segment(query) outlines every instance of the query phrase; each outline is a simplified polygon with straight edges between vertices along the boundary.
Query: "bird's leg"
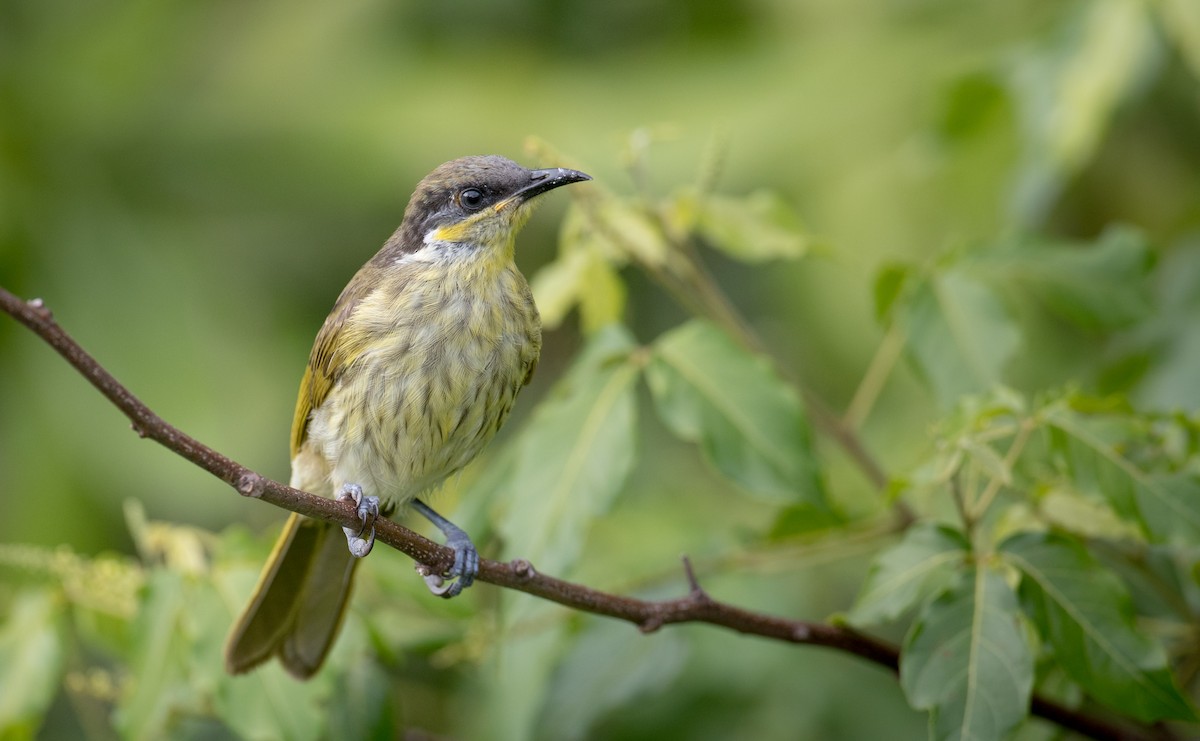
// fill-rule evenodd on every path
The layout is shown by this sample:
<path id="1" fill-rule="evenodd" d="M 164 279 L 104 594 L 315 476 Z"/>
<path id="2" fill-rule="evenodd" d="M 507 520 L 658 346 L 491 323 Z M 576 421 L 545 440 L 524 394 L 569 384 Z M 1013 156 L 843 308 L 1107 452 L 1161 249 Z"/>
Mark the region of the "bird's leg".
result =
<path id="1" fill-rule="evenodd" d="M 453 549 L 455 558 L 453 566 L 445 575 L 435 574 L 424 574 L 426 583 L 432 593 L 447 598 L 455 597 L 472 584 L 479 569 L 479 558 L 478 553 L 467 533 L 446 519 L 420 500 L 414 500 L 413 505 L 416 510 L 438 528 L 446 536 L 446 545 Z M 456 581 L 446 584 L 443 579 L 456 577 Z"/>
<path id="2" fill-rule="evenodd" d="M 380 512 L 379 505 L 379 498 L 375 496 L 364 496 L 362 488 L 358 484 L 348 483 L 341 488 L 337 498 L 338 501 L 351 501 L 356 505 L 358 517 L 363 525 L 358 529 L 343 527 L 348 543 L 349 550 L 355 557 L 362 558 L 366 556 L 371 552 L 375 538 L 375 530 L 374 523 Z M 369 529 L 369 533 L 364 539 L 363 535 Z"/>

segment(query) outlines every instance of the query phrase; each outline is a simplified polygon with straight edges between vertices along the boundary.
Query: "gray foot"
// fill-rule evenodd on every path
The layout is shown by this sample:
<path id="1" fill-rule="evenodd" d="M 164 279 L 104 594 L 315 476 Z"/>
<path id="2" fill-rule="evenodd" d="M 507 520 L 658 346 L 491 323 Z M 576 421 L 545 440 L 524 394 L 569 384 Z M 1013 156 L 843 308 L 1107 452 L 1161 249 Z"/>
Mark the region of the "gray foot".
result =
<path id="1" fill-rule="evenodd" d="M 449 571 L 444 574 L 436 574 L 424 573 L 425 582 L 432 593 L 447 598 L 455 597 L 472 584 L 479 570 L 479 557 L 476 549 L 466 532 L 456 526 L 419 500 L 414 500 L 413 504 L 414 508 L 436 526 L 446 537 L 446 545 L 454 551 L 455 560 Z"/>

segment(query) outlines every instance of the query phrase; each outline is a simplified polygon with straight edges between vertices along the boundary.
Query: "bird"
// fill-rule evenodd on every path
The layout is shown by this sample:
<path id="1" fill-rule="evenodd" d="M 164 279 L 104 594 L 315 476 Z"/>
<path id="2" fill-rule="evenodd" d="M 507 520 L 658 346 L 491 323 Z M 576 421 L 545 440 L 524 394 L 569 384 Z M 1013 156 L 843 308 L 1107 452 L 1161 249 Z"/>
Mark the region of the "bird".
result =
<path id="1" fill-rule="evenodd" d="M 456 558 L 447 573 L 425 576 L 433 593 L 453 598 L 471 585 L 478 571 L 478 552 L 467 534 L 419 498 L 470 463 L 497 433 L 536 368 L 541 350 L 541 321 L 528 284 L 514 262 L 515 237 L 529 217 L 539 195 L 568 184 L 591 180 L 588 174 L 565 168 L 529 169 L 498 155 L 462 157 L 442 164 L 420 181 L 407 204 L 401 225 L 344 288 L 316 336 L 300 386 L 291 431 L 291 487 L 353 503 L 362 527 L 343 528 L 344 542 L 332 524 L 291 514 L 279 537 L 247 605 L 232 627 L 225 646 L 225 666 L 232 675 L 246 672 L 275 656 L 292 676 L 305 680 L 320 670 L 344 618 L 357 565 L 372 550 L 376 517 L 392 515 L 408 504 L 440 530 Z"/>

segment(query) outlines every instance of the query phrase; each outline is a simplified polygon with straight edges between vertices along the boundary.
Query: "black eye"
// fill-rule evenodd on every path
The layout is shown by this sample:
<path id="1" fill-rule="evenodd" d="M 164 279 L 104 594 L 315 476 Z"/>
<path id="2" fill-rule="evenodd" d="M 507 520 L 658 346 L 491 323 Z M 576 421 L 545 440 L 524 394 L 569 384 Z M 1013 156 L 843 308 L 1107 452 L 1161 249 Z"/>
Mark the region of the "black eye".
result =
<path id="1" fill-rule="evenodd" d="M 483 193 L 479 190 L 474 188 L 469 188 L 460 192 L 459 197 L 459 203 L 465 208 L 469 210 L 475 210 L 479 208 L 483 205 L 484 197 Z"/>

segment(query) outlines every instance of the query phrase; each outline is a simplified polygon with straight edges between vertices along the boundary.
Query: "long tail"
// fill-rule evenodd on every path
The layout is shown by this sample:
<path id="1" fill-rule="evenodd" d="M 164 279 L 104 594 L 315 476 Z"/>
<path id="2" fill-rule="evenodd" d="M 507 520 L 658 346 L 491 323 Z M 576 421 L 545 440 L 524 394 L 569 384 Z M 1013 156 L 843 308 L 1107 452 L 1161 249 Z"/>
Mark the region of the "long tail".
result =
<path id="1" fill-rule="evenodd" d="M 331 525 L 293 514 L 289 519 L 263 571 L 251 600 L 231 630 L 225 649 L 226 669 L 233 674 L 244 673 L 276 654 L 289 673 L 302 679 L 312 676 L 322 664 L 336 636 L 346 610 L 358 559 L 352 556 L 340 531 Z"/>

